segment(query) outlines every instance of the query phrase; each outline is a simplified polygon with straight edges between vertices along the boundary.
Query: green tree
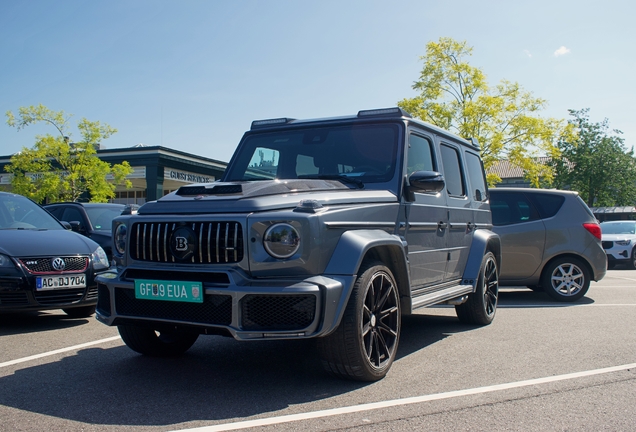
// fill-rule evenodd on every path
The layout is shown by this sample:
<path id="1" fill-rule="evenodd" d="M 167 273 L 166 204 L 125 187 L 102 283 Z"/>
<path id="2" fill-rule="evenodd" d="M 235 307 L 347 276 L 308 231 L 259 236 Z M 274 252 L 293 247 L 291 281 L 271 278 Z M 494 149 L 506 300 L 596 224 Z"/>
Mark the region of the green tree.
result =
<path id="1" fill-rule="evenodd" d="M 553 186 L 561 189 L 566 188 L 578 191 L 589 206 L 633 206 L 636 202 L 636 162 L 632 149 L 628 151 L 624 144 L 624 139 L 619 136 L 622 132 L 618 130 L 609 131 L 609 123 L 607 118 L 597 124 L 589 121 L 589 108 L 580 110 L 569 110 L 571 117 L 570 124 L 577 129 L 576 139 L 559 141 L 559 147 L 562 154 L 562 158 L 552 160 L 550 164 L 554 169 L 554 174 Z"/>
<path id="2" fill-rule="evenodd" d="M 415 117 L 455 133 L 462 137 L 478 139 L 485 168 L 490 168 L 502 159 L 508 159 L 511 164 L 521 167 L 533 185 L 538 187 L 540 178 L 549 180 L 553 177 L 550 167 L 539 163 L 536 158 L 540 151 L 551 157 L 559 157 L 558 140 L 563 136 L 569 136 L 571 130 L 565 120 L 539 117 L 538 113 L 546 107 L 547 102 L 524 90 L 519 84 L 505 80 L 493 87 L 488 85 L 484 72 L 468 63 L 466 58 L 472 55 L 472 48 L 466 43 L 443 37 L 437 42 L 429 42 L 426 47 L 426 55 L 420 58 L 425 62 L 419 78 L 412 87 L 421 93 L 414 98 L 401 100 L 398 105 Z M 502 181 L 496 174 L 488 174 L 490 185 Z"/>
<path id="3" fill-rule="evenodd" d="M 70 115 L 66 115 L 63 111 L 52 111 L 41 104 L 37 106 L 20 107 L 16 116 L 10 110 L 6 113 L 8 125 L 19 130 L 36 123 L 45 123 L 54 127 L 57 131 L 56 135 L 36 136 L 36 142 L 33 148 L 25 148 L 11 157 L 10 163 L 5 167 L 5 171 L 13 174 L 12 187 L 14 192 L 28 197 L 37 202 L 75 201 L 88 191 L 92 202 L 105 202 L 114 197 L 115 185 L 123 184 L 129 189 L 132 183 L 125 177 L 133 171 L 128 162 L 112 165 L 97 158 L 96 149 L 101 142 L 117 131 L 108 125 L 95 121 L 89 121 L 83 118 L 76 124 L 82 138 L 76 142 L 71 142 L 69 128 Z M 114 177 L 114 183 L 109 183 L 105 177 L 110 174 Z"/>

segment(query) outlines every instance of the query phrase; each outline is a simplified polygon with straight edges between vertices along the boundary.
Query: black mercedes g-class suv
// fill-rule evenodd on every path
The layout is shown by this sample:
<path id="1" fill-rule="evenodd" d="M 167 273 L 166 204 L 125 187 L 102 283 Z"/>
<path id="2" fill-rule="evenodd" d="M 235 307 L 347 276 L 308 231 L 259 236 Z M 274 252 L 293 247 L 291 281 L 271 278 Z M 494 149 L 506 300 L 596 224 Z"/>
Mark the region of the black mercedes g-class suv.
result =
<path id="1" fill-rule="evenodd" d="M 283 118 L 255 121 L 241 141 L 222 179 L 216 183 L 188 185 L 158 200 L 144 204 L 135 215 L 121 216 L 113 221 L 113 254 L 117 271 L 99 279 L 97 318 L 105 324 L 116 325 L 125 344 L 139 353 L 155 356 L 178 355 L 189 349 L 200 334 L 229 335 L 239 340 L 316 338 L 323 365 L 333 375 L 370 382 L 385 376 L 396 356 L 401 327 L 401 317 L 419 308 L 444 303 L 454 305 L 460 321 L 480 325 L 490 324 L 495 315 L 498 296 L 499 237 L 492 232 L 487 186 L 476 140 L 466 140 L 413 118 L 399 108 L 360 111 L 356 116 L 311 120 Z"/>

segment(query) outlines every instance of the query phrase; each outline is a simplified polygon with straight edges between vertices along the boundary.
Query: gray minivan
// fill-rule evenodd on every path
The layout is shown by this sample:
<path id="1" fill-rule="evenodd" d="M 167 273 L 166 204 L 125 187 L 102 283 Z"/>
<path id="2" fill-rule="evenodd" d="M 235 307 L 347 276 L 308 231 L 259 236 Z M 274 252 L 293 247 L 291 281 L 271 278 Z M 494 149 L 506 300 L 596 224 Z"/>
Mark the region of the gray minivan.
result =
<path id="1" fill-rule="evenodd" d="M 555 300 L 565 302 L 576 301 L 585 295 L 589 288 L 591 280 L 597 281 L 602 279 L 606 272 L 606 255 L 601 244 L 601 229 L 592 212 L 575 191 L 501 187 L 490 189 L 490 201 L 494 230 L 501 237 L 502 251 L 502 260 L 500 272 L 500 285 L 505 286 L 527 286 L 534 290 L 544 291 Z"/>

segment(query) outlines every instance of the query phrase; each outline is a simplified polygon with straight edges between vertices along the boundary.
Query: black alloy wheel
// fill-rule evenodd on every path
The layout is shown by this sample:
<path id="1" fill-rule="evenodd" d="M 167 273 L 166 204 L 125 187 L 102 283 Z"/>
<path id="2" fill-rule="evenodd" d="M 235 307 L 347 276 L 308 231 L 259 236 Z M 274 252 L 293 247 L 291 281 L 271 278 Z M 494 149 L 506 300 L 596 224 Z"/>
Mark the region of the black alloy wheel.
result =
<path id="1" fill-rule="evenodd" d="M 401 312 L 397 285 L 391 271 L 380 262 L 371 262 L 360 270 L 340 325 L 334 333 L 317 341 L 324 368 L 329 372 L 340 377 L 362 381 L 377 381 L 387 374 L 396 356 L 401 326 Z"/>
<path id="2" fill-rule="evenodd" d="M 487 252 L 484 256 L 482 262 L 476 288 L 474 293 L 470 294 L 468 299 L 465 303 L 455 306 L 456 313 L 460 321 L 466 324 L 487 325 L 491 323 L 495 317 L 498 300 L 498 289 L 499 285 L 498 278 L 498 271 L 496 259 L 492 252 Z"/>

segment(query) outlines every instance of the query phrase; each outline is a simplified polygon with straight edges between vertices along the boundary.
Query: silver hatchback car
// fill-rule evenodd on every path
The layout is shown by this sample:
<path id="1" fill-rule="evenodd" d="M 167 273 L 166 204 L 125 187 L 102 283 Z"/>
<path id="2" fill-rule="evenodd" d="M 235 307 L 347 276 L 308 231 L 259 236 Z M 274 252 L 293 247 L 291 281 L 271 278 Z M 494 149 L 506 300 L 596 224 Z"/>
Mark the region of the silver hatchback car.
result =
<path id="1" fill-rule="evenodd" d="M 601 244 L 601 229 L 592 212 L 576 192 L 571 191 L 523 188 L 499 188 L 490 190 L 490 201 L 494 230 L 501 237 L 502 259 L 500 274 L 500 286 L 526 286 L 534 290 L 543 290 L 555 300 L 566 302 L 576 301 L 585 295 L 589 288 L 590 280 L 598 281 L 606 275 L 607 259 Z"/>

